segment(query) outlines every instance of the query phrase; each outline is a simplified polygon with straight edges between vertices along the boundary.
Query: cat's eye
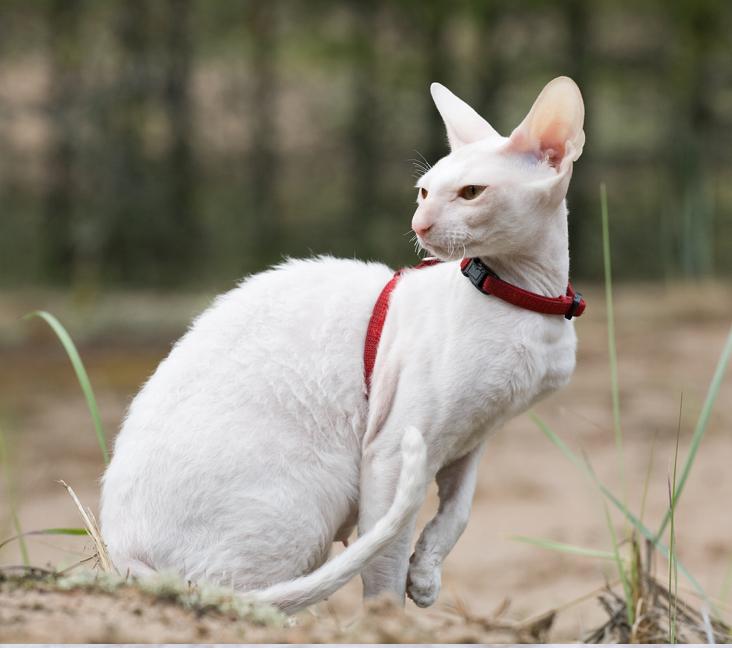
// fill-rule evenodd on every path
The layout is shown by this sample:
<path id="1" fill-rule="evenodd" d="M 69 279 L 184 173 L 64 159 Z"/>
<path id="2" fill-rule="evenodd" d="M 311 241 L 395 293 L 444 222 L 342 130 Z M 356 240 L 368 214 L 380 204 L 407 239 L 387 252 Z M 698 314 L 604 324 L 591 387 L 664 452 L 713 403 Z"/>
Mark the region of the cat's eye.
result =
<path id="1" fill-rule="evenodd" d="M 428 191 L 423 187 L 422 186 L 419 190 L 419 193 L 422 199 L 426 199 L 428 195 Z"/>
<path id="2" fill-rule="evenodd" d="M 468 185 L 462 188 L 461 188 L 457 195 L 466 200 L 472 200 L 481 195 L 486 188 L 486 186 L 474 185 Z"/>

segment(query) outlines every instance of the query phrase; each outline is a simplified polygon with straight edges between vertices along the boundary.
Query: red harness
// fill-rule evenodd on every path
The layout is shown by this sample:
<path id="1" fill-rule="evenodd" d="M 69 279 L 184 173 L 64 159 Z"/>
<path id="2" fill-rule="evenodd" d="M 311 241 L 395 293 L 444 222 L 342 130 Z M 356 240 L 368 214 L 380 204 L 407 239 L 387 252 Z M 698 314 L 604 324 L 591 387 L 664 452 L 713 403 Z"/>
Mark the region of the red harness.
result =
<path id="1" fill-rule="evenodd" d="M 587 306 L 581 294 L 575 291 L 570 283 L 567 288 L 566 295 L 554 298 L 546 297 L 520 288 L 502 280 L 478 258 L 466 258 L 461 261 L 461 271 L 481 293 L 492 295 L 515 306 L 540 313 L 554 315 L 562 315 L 569 320 L 582 314 Z M 405 269 L 399 269 L 382 290 L 375 304 L 368 326 L 364 349 L 364 370 L 366 387 L 368 395 L 380 339 L 388 310 L 390 297 Z M 440 263 L 440 259 L 427 259 L 412 269 L 420 269 Z"/>

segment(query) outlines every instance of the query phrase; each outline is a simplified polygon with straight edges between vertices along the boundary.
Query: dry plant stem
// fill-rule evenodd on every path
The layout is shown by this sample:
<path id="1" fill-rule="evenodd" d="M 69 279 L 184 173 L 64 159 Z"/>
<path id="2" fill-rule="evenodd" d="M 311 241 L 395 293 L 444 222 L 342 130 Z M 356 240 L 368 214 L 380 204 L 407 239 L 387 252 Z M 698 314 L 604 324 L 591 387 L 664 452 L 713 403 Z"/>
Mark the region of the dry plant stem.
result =
<path id="1" fill-rule="evenodd" d="M 729 640 L 730 627 L 718 620 L 712 619 L 703 606 L 701 613 L 697 612 L 650 575 L 648 561 L 640 567 L 639 597 L 636 609 L 636 619 L 632 626 L 628 624 L 626 614 L 626 602 L 609 585 L 598 600 L 609 616 L 608 622 L 587 635 L 583 640 L 588 643 L 667 643 L 673 631 L 675 641 L 679 643 L 725 642 Z"/>
<path id="2" fill-rule="evenodd" d="M 61 480 L 59 482 L 67 491 L 72 498 L 80 513 L 88 533 L 95 545 L 99 559 L 99 563 L 103 571 L 116 573 L 116 570 L 109 557 L 95 518 L 91 510 L 83 506 L 73 489 L 64 481 Z"/>
<path id="3" fill-rule="evenodd" d="M 513 634 L 518 643 L 527 643 L 546 642 L 550 630 L 556 617 L 556 610 L 551 610 L 539 616 L 533 617 L 523 622 L 499 621 L 496 617 L 488 618 L 473 613 L 462 598 L 456 595 L 453 606 L 455 613 L 467 622 L 478 624 L 487 630 L 498 630 Z"/>

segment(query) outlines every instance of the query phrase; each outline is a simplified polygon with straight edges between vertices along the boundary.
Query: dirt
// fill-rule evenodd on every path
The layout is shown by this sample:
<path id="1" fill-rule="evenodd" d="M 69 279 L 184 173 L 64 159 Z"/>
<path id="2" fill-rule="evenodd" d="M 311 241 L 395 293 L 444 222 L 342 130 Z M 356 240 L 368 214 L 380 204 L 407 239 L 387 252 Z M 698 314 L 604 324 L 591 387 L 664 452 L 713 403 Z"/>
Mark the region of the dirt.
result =
<path id="1" fill-rule="evenodd" d="M 476 640 L 487 642 L 518 639 L 485 630 L 500 609 L 500 621 L 512 626 L 558 609 L 548 640 L 574 642 L 607 618 L 593 591 L 615 578 L 611 562 L 554 552 L 515 540 L 516 536 L 538 537 L 607 551 L 611 545 L 600 498 L 589 482 L 545 437 L 528 416 L 520 416 L 493 437 L 484 458 L 470 525 L 445 564 L 441 597 L 433 610 L 420 610 L 408 602 L 404 617 L 396 610 L 365 613 L 367 621 L 354 621 L 361 611 L 360 584 L 355 580 L 291 629 L 241 628 L 226 618 L 200 617 L 167 605 L 136 602 L 135 594 L 114 595 L 9 590 L 6 583 L 0 593 L 0 611 L 17 619 L 5 641 L 114 641 L 443 641 Z M 110 437 L 117 428 L 129 399 L 185 328 L 186 320 L 207 301 L 203 297 L 179 298 L 169 304 L 158 296 L 111 296 L 84 312 L 62 295 L 0 295 L 0 423 L 11 453 L 11 468 L 21 524 L 25 530 L 81 525 L 76 510 L 57 480 L 65 479 L 92 510 L 96 508 L 102 463 L 86 407 L 65 355 L 41 325 L 18 324 L 17 316 L 32 308 L 49 307 L 61 317 L 80 344 Z M 638 514 L 650 459 L 654 454 L 643 520 L 655 529 L 665 511 L 682 395 L 680 461 L 686 460 L 691 434 L 732 319 L 732 293 L 727 286 L 711 285 L 619 287 L 615 305 L 625 477 L 623 487 L 614 439 L 602 291 L 588 289 L 589 310 L 576 324 L 580 341 L 577 371 L 570 386 L 534 409 L 572 447 L 585 453 L 600 478 Z M 720 596 L 732 557 L 732 516 L 726 503 L 732 495 L 730 461 L 732 418 L 732 376 L 726 376 L 695 464 L 680 501 L 675 522 L 679 558 L 712 598 Z M 27 540 L 33 564 L 68 565 L 90 554 L 90 546 L 83 539 L 50 537 Z M 4 483 L 0 501 L 0 537 L 13 535 Z M 0 566 L 20 563 L 17 543 L 0 549 Z M 680 592 L 692 606 L 700 604 L 689 583 L 679 576 Z M 625 537 L 628 525 L 614 515 L 618 536 Z M 436 505 L 433 493 L 422 514 L 426 521 Z M 656 576 L 662 579 L 667 563 L 657 559 Z M 723 615 L 729 610 L 724 602 L 716 602 Z"/>
<path id="2" fill-rule="evenodd" d="M 0 584 L 0 641 L 48 642 L 61 640 L 76 643 L 178 643 L 183 642 L 256 643 L 389 643 L 398 642 L 425 643 L 437 641 L 444 643 L 491 643 L 511 641 L 538 641 L 545 637 L 546 622 L 522 625 L 468 617 L 458 612 L 419 614 L 405 610 L 389 598 L 371 601 L 350 618 L 337 614 L 326 602 L 288 619 L 272 609 L 272 613 L 242 614 L 219 610 L 212 606 L 192 608 L 173 599 L 169 594 L 152 594 L 132 585 L 121 586 L 110 593 L 103 588 L 81 587 L 66 591 L 46 579 L 11 578 Z"/>

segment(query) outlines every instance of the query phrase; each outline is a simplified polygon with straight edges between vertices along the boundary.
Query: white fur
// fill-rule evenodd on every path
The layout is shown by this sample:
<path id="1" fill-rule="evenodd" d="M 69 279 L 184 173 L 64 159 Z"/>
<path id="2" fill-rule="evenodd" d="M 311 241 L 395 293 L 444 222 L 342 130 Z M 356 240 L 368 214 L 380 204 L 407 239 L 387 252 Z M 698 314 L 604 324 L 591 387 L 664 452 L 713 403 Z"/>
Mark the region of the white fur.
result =
<path id="1" fill-rule="evenodd" d="M 418 188 L 424 191 L 413 220 L 420 244 L 448 262 L 405 274 L 392 295 L 367 401 L 363 376 L 363 347 L 368 320 L 377 296 L 393 272 L 381 264 L 323 258 L 288 263 L 250 278 L 218 300 L 192 324 L 132 403 L 103 482 L 101 526 L 113 560 L 122 571 L 176 570 L 187 579 L 227 583 L 291 612 L 327 596 L 360 571 L 366 596 L 388 591 L 402 598 L 406 590 L 419 605 L 431 605 L 439 591 L 441 565 L 467 523 L 481 448 L 488 433 L 568 381 L 574 367 L 576 342 L 572 322 L 523 310 L 479 293 L 461 274 L 455 258 L 478 255 L 508 281 L 552 297 L 563 293 L 567 283 L 568 263 L 565 195 L 573 163 L 583 144 L 581 96 L 572 82 L 562 78 L 549 84 L 522 125 L 508 138 L 502 138 L 476 113 L 442 86 L 433 86 L 433 96 L 445 120 L 453 151 L 419 179 Z M 427 479 L 438 480 L 441 508 L 422 533 L 410 561 L 411 539 Z M 332 542 L 346 539 L 357 522 L 361 538 L 324 566 Z M 489 187 L 472 201 L 458 197 L 465 184 Z"/>

